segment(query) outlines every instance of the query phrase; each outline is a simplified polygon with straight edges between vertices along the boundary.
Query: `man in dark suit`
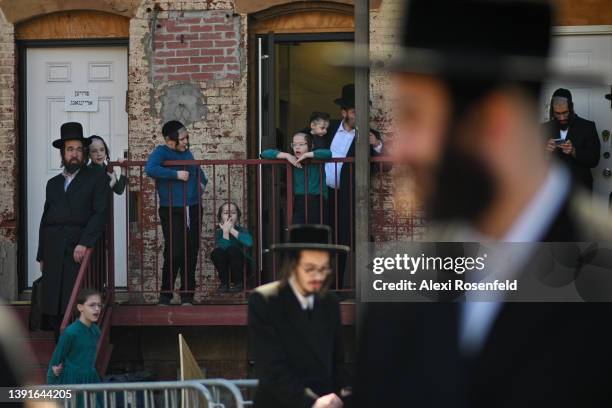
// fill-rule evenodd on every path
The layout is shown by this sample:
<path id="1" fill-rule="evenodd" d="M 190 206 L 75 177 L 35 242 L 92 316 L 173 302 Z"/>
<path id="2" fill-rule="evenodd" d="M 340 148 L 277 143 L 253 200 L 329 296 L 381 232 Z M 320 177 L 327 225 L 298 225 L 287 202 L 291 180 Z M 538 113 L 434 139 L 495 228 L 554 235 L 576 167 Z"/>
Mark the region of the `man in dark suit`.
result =
<path id="1" fill-rule="evenodd" d="M 543 258 L 573 271 L 563 288 L 574 287 L 591 262 L 600 255 L 596 250 L 582 252 L 574 241 L 610 241 L 612 230 L 608 219 L 596 219 L 583 192 L 573 190 L 568 169 L 547 159 L 536 112 L 542 82 L 549 78 L 546 63 L 549 48 L 552 16 L 551 5 L 541 1 L 411 0 L 407 9 L 401 47 L 391 65 L 394 71 L 394 88 L 399 94 L 397 109 L 397 157 L 413 167 L 424 196 L 431 225 L 428 240 L 437 242 L 440 258 L 464 247 L 462 241 L 527 243 L 533 249 L 538 241 L 563 242 L 552 248 L 559 259 Z M 359 335 L 358 375 L 355 396 L 358 406 L 421 407 L 548 407 L 609 406 L 611 402 L 609 366 L 612 362 L 612 334 L 605 325 L 612 315 L 611 303 L 509 303 L 511 293 L 490 293 L 487 302 L 466 301 L 470 295 L 458 293 L 463 303 L 367 303 Z M 528 274 L 559 281 L 561 268 L 549 270 L 528 250 L 506 262 L 493 264 L 499 268 L 506 264 L 510 275 L 520 279 Z M 598 286 L 609 273 L 592 275 L 594 286 Z M 478 272 L 467 272 L 461 277 L 478 279 Z M 443 32 L 431 31 L 432 23 L 446 28 Z M 610 271 L 609 258 L 602 261 L 603 269 Z M 421 270 L 416 273 L 429 278 L 429 271 Z M 514 30 L 518 22 L 523 29 Z"/>
<path id="2" fill-rule="evenodd" d="M 353 226 L 351 222 L 354 218 L 355 210 L 355 196 L 354 163 L 332 163 L 325 164 L 326 183 L 328 187 L 329 207 L 330 214 L 329 219 L 334 230 L 334 238 L 340 244 L 354 247 L 354 242 L 352 242 Z M 341 108 L 342 120 L 331 120 L 327 135 L 332 139 L 330 147 L 333 158 L 350 158 L 355 156 L 356 115 L 355 110 L 355 91 L 354 84 L 343 85 L 341 97 L 333 101 Z M 347 255 L 338 255 L 337 278 L 331 289 L 342 289 L 346 265 Z M 383 143 L 382 138 L 376 137 L 376 133 L 372 133 L 367 136 L 370 144 L 370 156 L 377 156 L 383 154 Z"/>
<path id="3" fill-rule="evenodd" d="M 568 166 L 575 181 L 592 192 L 593 178 L 590 170 L 598 165 L 600 157 L 600 143 L 595 123 L 580 117 L 575 113 L 571 94 L 569 90 L 560 88 L 553 93 L 550 104 L 550 120 L 543 124 L 545 133 L 548 138 L 547 147 L 548 152 L 555 152 L 555 156 Z"/>
<path id="4" fill-rule="evenodd" d="M 61 125 L 61 138 L 54 141 L 52 146 L 60 150 L 63 172 L 50 179 L 46 186 L 46 198 L 40 225 L 37 258 L 43 278 L 43 310 L 49 315 L 57 335 L 64 314 L 82 261 L 88 248 L 93 248 L 105 229 L 106 223 L 106 215 L 110 192 L 106 174 L 103 168 L 87 167 L 85 164 L 86 150 L 89 140 L 83 137 L 83 131 L 80 123 L 71 122 Z"/>
<path id="5" fill-rule="evenodd" d="M 260 382 L 255 397 L 255 406 L 269 408 L 338 408 L 344 406 L 341 398 L 349 395 L 348 380 L 345 371 L 339 303 L 333 293 L 327 291 L 331 275 L 330 253 L 347 252 L 349 247 L 331 244 L 331 230 L 327 225 L 306 225 L 290 226 L 288 243 L 272 245 L 272 250 L 283 251 L 282 280 L 260 286 L 250 295 L 248 321 L 250 346 L 255 363 L 255 373 Z"/>

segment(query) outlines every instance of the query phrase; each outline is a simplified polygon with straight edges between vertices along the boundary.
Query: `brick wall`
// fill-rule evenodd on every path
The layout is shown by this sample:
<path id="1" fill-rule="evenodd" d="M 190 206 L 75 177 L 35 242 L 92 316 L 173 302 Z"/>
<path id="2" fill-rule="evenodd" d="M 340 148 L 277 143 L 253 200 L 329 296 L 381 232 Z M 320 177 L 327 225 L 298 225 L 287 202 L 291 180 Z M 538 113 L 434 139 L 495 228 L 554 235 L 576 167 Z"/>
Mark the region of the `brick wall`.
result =
<path id="1" fill-rule="evenodd" d="M 376 241 L 408 239 L 417 239 L 423 235 L 423 214 L 416 206 L 410 184 L 403 178 L 395 184 L 394 180 L 405 176 L 405 168 L 395 165 L 391 172 L 383 175 L 377 175 L 371 178 L 371 196 L 370 200 L 372 221 L 371 226 L 371 236 Z M 383 0 L 380 9 L 370 12 L 370 46 L 372 54 L 389 58 L 393 55 L 397 47 L 396 33 L 402 20 L 405 0 Z M 387 150 L 392 148 L 394 130 L 393 117 L 392 91 L 388 73 L 378 69 L 372 69 L 370 76 L 370 92 L 372 103 L 370 115 L 371 125 L 381 131 L 384 136 Z"/>
<path id="2" fill-rule="evenodd" d="M 0 15 L 0 150 L 2 154 L 0 161 L 0 198 L 0 242 L 16 243 L 16 228 L 17 186 L 15 182 L 17 176 L 17 142 L 15 130 L 16 115 L 15 108 L 16 102 L 15 95 L 15 56 L 14 25 L 5 22 L 4 15 Z"/>
<path id="3" fill-rule="evenodd" d="M 220 0 L 194 1 L 159 2 L 143 1 L 130 25 L 129 88 L 129 153 L 132 160 L 145 160 L 156 145 L 163 143 L 161 128 L 164 122 L 171 119 L 181 120 L 189 129 L 191 149 L 196 159 L 246 159 L 246 73 L 246 16 L 236 16 L 233 12 L 233 2 Z M 129 276 L 132 287 L 154 290 L 161 272 L 162 233 L 158 225 L 154 184 L 145 176 L 145 186 L 140 193 L 144 207 L 142 223 L 131 226 L 130 244 L 132 248 L 142 248 L 143 256 L 134 253 L 130 260 L 135 271 Z M 212 200 L 213 183 L 217 197 L 227 197 L 230 189 L 232 201 L 242 202 L 244 192 L 239 169 L 232 169 L 230 176 L 225 169 L 216 170 L 214 184 L 212 178 L 212 168 L 205 168 L 209 181 L 203 204 L 203 244 L 198 271 L 200 289 L 195 300 L 201 299 L 216 282 L 212 265 L 207 259 L 211 249 L 215 224 L 213 215 L 221 202 Z M 132 189 L 138 191 L 138 173 L 134 172 Z M 145 301 L 156 302 L 157 295 L 145 296 Z"/>

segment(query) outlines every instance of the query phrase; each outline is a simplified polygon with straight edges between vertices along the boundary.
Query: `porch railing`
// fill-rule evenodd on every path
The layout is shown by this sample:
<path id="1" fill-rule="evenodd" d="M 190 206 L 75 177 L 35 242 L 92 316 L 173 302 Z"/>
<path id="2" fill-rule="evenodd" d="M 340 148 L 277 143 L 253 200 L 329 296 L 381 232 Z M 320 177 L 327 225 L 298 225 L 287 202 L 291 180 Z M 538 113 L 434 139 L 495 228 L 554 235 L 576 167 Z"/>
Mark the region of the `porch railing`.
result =
<path id="1" fill-rule="evenodd" d="M 318 194 L 312 191 L 303 196 L 293 194 L 295 182 L 292 165 L 284 160 L 247 159 L 243 160 L 202 160 L 165 162 L 163 166 L 170 166 L 178 170 L 194 165 L 202 168 L 209 182 L 203 191 L 199 173 L 197 185 L 201 204 L 198 208 L 199 245 L 197 250 L 196 279 L 195 287 L 189 287 L 188 282 L 182 282 L 181 290 L 161 291 L 164 241 L 158 212 L 159 202 L 154 180 L 145 174 L 146 161 L 128 161 L 110 164 L 126 167 L 128 172 L 125 207 L 114 211 L 125 211 L 127 218 L 126 225 L 117 225 L 117 230 L 124 228 L 126 251 L 123 267 L 127 274 L 126 287 L 121 289 L 131 303 L 156 303 L 161 292 L 171 295 L 196 295 L 196 303 L 228 303 L 243 302 L 245 293 L 264 283 L 280 278 L 279 255 L 267 250 L 271 244 L 282 242 L 298 205 L 297 200 L 304 200 L 301 211 L 305 212 L 305 222 L 311 222 L 314 215 L 310 208 L 309 196 L 318 195 L 318 210 L 315 218 L 322 218 L 330 211 L 331 215 L 326 221 L 332 228 L 334 242 L 347 244 L 352 248 L 344 269 L 340 259 L 333 260 L 336 276 L 330 289 L 342 292 L 353 292 L 355 287 L 354 245 L 352 241 L 354 220 L 354 195 L 350 194 L 346 208 L 339 208 L 339 191 L 331 188 L 328 200 L 324 200 L 325 180 L 325 163 L 333 163 L 340 176 L 340 166 L 348 166 L 349 190 L 353 190 L 353 158 L 310 161 L 311 168 L 305 166 L 304 183 L 308 187 L 310 178 L 316 177 L 320 180 Z M 240 225 L 252 234 L 253 247 L 242 252 L 249 261 L 243 264 L 242 279 L 244 286 L 238 293 L 222 293 L 217 291 L 218 277 L 209 255 L 215 247 L 215 237 L 218 227 L 217 210 L 226 202 L 235 202 L 242 211 Z M 421 212 L 412 210 L 402 216 L 396 212 L 388 190 L 392 188 L 387 171 L 391 166 L 387 159 L 372 158 L 371 220 L 372 240 L 398 239 L 412 239 L 419 234 L 423 224 Z M 343 212 L 348 214 L 348 231 L 342 231 L 340 218 Z M 182 221 L 169 212 L 170 225 L 177 221 L 185 225 L 186 215 L 182 214 Z M 188 265 L 188 247 L 182 246 L 182 265 Z M 187 204 L 187 191 L 183 188 L 181 208 Z M 168 245 L 172 254 L 176 243 L 169 239 Z M 187 241 L 187 228 L 183 229 L 183 242 Z M 178 277 L 171 272 L 170 281 L 174 283 Z M 332 212 L 329 207 L 332 202 L 336 203 Z M 349 236 L 349 242 L 342 238 L 343 234 Z M 185 274 L 179 271 L 180 279 L 184 279 Z M 232 276 L 232 282 L 240 279 Z M 177 269 L 170 265 L 170 271 Z"/>

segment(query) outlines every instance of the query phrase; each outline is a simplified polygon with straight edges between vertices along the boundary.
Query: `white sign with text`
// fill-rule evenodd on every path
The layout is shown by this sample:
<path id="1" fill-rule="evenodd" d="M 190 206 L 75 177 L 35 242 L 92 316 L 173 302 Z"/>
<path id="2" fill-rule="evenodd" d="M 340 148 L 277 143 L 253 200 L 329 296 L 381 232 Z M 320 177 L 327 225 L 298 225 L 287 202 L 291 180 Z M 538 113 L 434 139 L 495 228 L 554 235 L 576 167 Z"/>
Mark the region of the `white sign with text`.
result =
<path id="1" fill-rule="evenodd" d="M 98 95 L 96 90 L 76 89 L 66 90 L 64 111 L 69 112 L 98 112 Z"/>

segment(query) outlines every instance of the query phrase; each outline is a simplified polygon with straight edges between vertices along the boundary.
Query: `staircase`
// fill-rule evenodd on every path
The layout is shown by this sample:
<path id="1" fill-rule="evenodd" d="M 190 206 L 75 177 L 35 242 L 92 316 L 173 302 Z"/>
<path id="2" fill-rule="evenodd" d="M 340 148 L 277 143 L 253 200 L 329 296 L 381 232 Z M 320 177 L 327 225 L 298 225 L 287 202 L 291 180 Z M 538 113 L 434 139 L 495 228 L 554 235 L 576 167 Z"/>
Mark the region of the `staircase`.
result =
<path id="1" fill-rule="evenodd" d="M 47 369 L 53 352 L 55 348 L 55 343 L 54 336 L 52 331 L 39 331 L 33 332 L 29 330 L 28 326 L 30 307 L 29 305 L 21 304 L 12 307 L 21 323 L 26 336 L 24 343 L 30 348 L 32 354 L 33 365 L 31 369 L 32 374 L 31 381 L 37 384 L 46 384 Z"/>

